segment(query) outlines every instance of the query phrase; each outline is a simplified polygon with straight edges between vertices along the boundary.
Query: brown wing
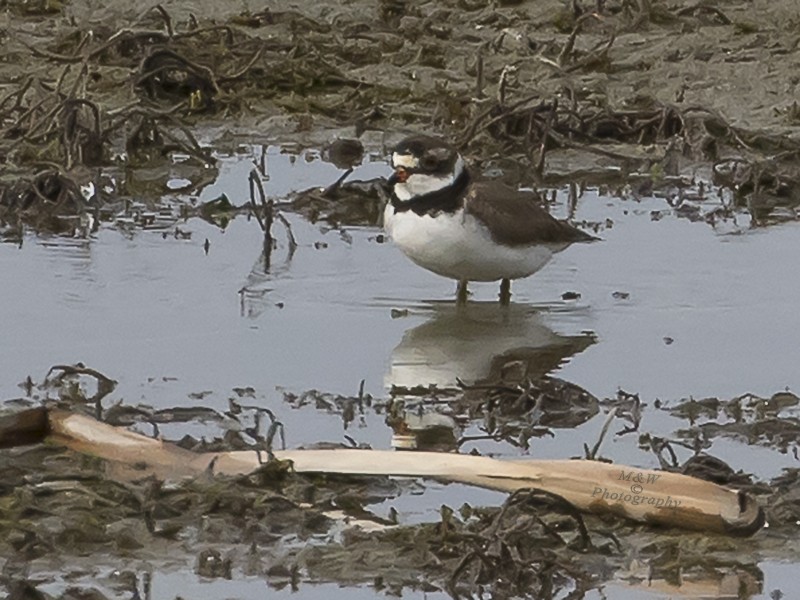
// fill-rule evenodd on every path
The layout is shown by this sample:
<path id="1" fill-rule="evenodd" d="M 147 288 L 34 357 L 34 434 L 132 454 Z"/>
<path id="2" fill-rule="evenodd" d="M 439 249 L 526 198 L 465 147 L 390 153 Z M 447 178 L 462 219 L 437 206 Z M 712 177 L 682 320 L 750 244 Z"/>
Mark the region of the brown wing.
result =
<path id="1" fill-rule="evenodd" d="M 597 239 L 563 221 L 557 220 L 541 207 L 538 193 L 515 190 L 499 182 L 483 182 L 473 184 L 465 197 L 465 211 L 481 221 L 488 229 L 493 239 L 500 243 L 513 246 L 550 243 L 555 244 L 565 244 L 591 241 Z"/>

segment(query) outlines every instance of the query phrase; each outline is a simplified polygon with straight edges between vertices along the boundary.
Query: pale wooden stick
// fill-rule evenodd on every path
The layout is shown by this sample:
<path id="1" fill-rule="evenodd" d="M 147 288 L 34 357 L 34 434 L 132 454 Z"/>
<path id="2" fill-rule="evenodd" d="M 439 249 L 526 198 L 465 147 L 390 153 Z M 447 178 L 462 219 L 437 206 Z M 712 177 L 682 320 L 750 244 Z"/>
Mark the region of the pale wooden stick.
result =
<path id="1" fill-rule="evenodd" d="M 686 475 L 586 460 L 500 460 L 488 457 L 446 453 L 343 449 L 339 450 L 292 450 L 274 452 L 276 459 L 292 461 L 295 471 L 359 475 L 425 477 L 474 485 L 507 492 L 530 488 L 543 490 L 561 496 L 580 510 L 593 513 L 611 513 L 640 522 L 655 523 L 674 527 L 739 535 L 751 535 L 764 524 L 764 514 L 756 502 L 746 494 Z M 236 475 L 252 473 L 261 467 L 256 451 L 244 451 L 210 453 L 194 453 L 167 442 L 156 440 L 99 422 L 86 416 L 59 411 L 49 411 L 49 442 L 136 468 L 140 477 L 152 471 L 164 477 L 190 476 L 205 473 Z"/>

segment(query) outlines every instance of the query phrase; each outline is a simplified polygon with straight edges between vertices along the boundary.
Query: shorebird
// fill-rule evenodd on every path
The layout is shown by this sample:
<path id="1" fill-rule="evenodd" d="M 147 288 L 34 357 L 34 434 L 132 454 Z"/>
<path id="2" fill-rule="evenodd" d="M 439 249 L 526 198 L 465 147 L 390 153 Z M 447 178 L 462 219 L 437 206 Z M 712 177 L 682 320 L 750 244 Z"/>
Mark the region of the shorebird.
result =
<path id="1" fill-rule="evenodd" d="M 437 274 L 457 281 L 457 304 L 466 304 L 469 281 L 500 281 L 500 304 L 510 304 L 510 280 L 527 277 L 540 270 L 554 255 L 576 242 L 586 242 L 598 239 L 563 221 L 553 218 L 541 205 L 541 198 L 536 192 L 517 190 L 496 181 L 481 182 L 473 180 L 465 161 L 454 147 L 441 139 L 423 135 L 414 135 L 399 142 L 392 154 L 393 173 L 389 179 L 391 195 L 384 212 L 384 228 L 397 246 L 415 263 Z"/>

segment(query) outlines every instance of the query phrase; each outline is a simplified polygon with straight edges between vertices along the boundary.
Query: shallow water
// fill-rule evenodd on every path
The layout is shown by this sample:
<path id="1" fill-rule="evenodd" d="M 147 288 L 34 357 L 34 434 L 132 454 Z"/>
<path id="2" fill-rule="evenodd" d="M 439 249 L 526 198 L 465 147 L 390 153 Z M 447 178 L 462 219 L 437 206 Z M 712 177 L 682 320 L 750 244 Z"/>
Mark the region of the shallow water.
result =
<path id="1" fill-rule="evenodd" d="M 142 403 L 161 408 L 201 404 L 224 410 L 234 387 L 253 386 L 258 403 L 272 408 L 285 425 L 288 446 L 344 439 L 345 434 L 376 447 L 390 447 L 391 432 L 381 415 L 368 411 L 349 424 L 310 405 L 296 410 L 281 402 L 283 390 L 299 393 L 311 389 L 354 395 L 363 379 L 366 392 L 385 398 L 389 385 L 454 385 L 456 376 L 470 382 L 487 375 L 492 359 L 514 349 L 565 361 L 554 373 L 600 397 L 613 396 L 619 388 L 638 393 L 646 403 L 712 395 L 726 398 L 749 392 L 765 395 L 787 388 L 800 390 L 799 310 L 800 281 L 792 274 L 800 224 L 793 223 L 731 235 L 718 234 L 705 222 L 693 222 L 668 214 L 654 222 L 650 212 L 669 208 L 663 199 L 623 200 L 588 190 L 579 200 L 575 218 L 614 223 L 600 232 L 603 242 L 569 248 L 535 277 L 514 283 L 512 309 L 503 313 L 494 302 L 498 290 L 494 284 L 473 285 L 473 303 L 461 312 L 451 304 L 455 284 L 417 268 L 389 243 L 379 243 L 378 229 L 358 227 L 330 230 L 287 213 L 300 248 L 289 258 L 283 229 L 275 225 L 279 243 L 270 272 L 264 274 L 260 259 L 262 236 L 257 224 L 239 216 L 224 231 L 199 219 L 174 223 L 193 235 L 187 240 L 173 236 L 174 225 L 126 234 L 104 227 L 90 240 L 27 237 L 22 246 L 0 244 L 0 304 L 3 308 L 0 397 L 8 399 L 25 395 L 18 385 L 28 374 L 39 383 L 51 365 L 83 362 L 120 382 L 106 402 Z M 293 190 L 332 183 L 341 172 L 312 153 L 294 157 L 269 148 L 267 193 L 278 198 Z M 424 502 L 416 495 L 391 500 L 404 523 L 436 518 L 441 503 L 499 501 L 499 494 L 466 490 L 463 486 L 431 486 Z M 734 467 L 768 479 L 794 460 L 724 439 L 711 449 Z M 583 442 L 596 440 L 604 418 L 602 414 L 580 428 L 532 442 L 531 456 L 566 457 L 581 455 Z M 201 201 L 225 193 L 238 205 L 246 201 L 251 155 L 224 157 L 219 181 L 202 192 Z M 635 435 L 606 439 L 602 454 L 614 460 L 655 467 L 655 458 L 636 449 Z M 641 429 L 667 435 L 682 423 L 661 411 L 647 410 Z M 386 164 L 376 159 L 357 170 L 352 178 L 385 175 Z M 503 444 L 482 445 L 482 450 L 514 455 L 521 451 Z M 165 435 L 177 438 L 188 431 L 175 424 Z M 780 579 L 784 570 L 765 565 L 769 577 Z M 567 290 L 581 293 L 577 301 L 560 300 Z M 629 293 L 626 299 L 614 298 L 614 292 Z"/>

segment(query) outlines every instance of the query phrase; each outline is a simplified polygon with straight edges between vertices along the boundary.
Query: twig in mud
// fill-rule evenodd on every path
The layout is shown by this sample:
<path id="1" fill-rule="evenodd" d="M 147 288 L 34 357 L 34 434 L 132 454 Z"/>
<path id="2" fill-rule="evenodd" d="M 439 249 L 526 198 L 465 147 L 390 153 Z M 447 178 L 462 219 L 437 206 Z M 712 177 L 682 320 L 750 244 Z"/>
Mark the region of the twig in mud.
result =
<path id="1" fill-rule="evenodd" d="M 267 167 L 267 147 L 264 143 L 261 146 L 261 152 L 258 158 L 252 161 L 255 166 L 257 170 L 259 175 L 264 178 L 268 178 Z"/>
<path id="2" fill-rule="evenodd" d="M 522 99 L 508 106 L 502 114 L 494 117 L 484 124 L 483 121 L 497 109 L 496 105 L 490 106 L 477 115 L 466 129 L 464 134 L 459 141 L 457 145 L 460 149 L 466 146 L 475 136 L 479 126 L 484 129 L 489 127 L 505 118 L 514 111 L 532 101 L 541 97 L 541 94 L 537 92 Z"/>
<path id="3" fill-rule="evenodd" d="M 354 169 L 350 167 L 333 183 L 324 190 L 321 195 L 325 198 L 333 198 L 336 193 L 339 189 L 343 183 L 352 173 Z"/>
<path id="4" fill-rule="evenodd" d="M 638 12 L 634 21 L 633 28 L 634 29 L 638 28 L 642 24 L 651 20 L 652 9 L 651 0 L 636 0 L 636 4 Z"/>
<path id="5" fill-rule="evenodd" d="M 85 83 L 84 79 L 88 76 L 89 70 L 88 63 L 84 61 L 81 65 L 81 68 L 73 83 L 71 90 L 67 94 L 68 98 L 75 98 L 79 87 L 83 83 Z"/>
<path id="6" fill-rule="evenodd" d="M 744 141 L 736 128 L 729 124 L 723 115 L 712 108 L 704 106 L 687 106 L 683 111 L 682 115 L 685 117 L 690 113 L 704 113 L 715 118 L 719 126 L 725 129 L 725 133 L 733 138 L 735 142 L 744 148 L 753 152 L 758 152 L 752 145 Z M 714 136 L 718 138 L 723 136 Z M 743 131 L 742 133 L 747 133 Z"/>
<path id="7" fill-rule="evenodd" d="M 35 144 L 51 135 L 54 129 L 64 129 L 59 126 L 53 127 L 57 122 L 57 117 L 68 108 L 68 103 L 75 102 L 82 102 L 92 105 L 89 101 L 76 99 L 76 92 L 88 73 L 88 65 L 84 62 L 70 90 L 65 94 L 60 91 L 66 76 L 70 70 L 70 65 L 66 66 L 58 80 L 54 95 L 58 102 L 36 121 L 35 117 L 37 113 L 52 97 L 43 98 L 25 111 L 10 128 L 24 130 L 24 134 L 15 141 L 12 147 L 16 147 L 20 144 L 26 142 Z M 29 119 L 29 125 L 26 130 L 22 124 Z M 39 134 L 39 130 L 46 129 L 43 133 Z M 62 100 L 63 95 L 67 98 Z M 99 121 L 99 111 L 97 117 Z"/>
<path id="8" fill-rule="evenodd" d="M 500 76 L 498 87 L 498 103 L 501 107 L 505 104 L 506 90 L 509 84 L 509 79 L 516 74 L 517 68 L 515 65 L 506 65 L 503 69 Z"/>
<path id="9" fill-rule="evenodd" d="M 544 499 L 556 506 L 574 519 L 582 542 L 579 549 L 584 550 L 592 547 L 591 539 L 583 517 L 575 506 L 559 495 L 542 489 L 524 488 L 515 491 L 508 498 L 493 522 L 489 531 L 492 536 L 498 535 L 500 527 L 510 507 L 516 504 L 524 506 L 537 499 Z M 534 518 L 551 536 L 565 546 L 568 545 L 565 539 L 554 529 L 543 521 L 538 515 L 534 514 Z"/>
<path id="10" fill-rule="evenodd" d="M 137 78 L 134 83 L 134 87 L 141 87 L 152 97 L 156 97 L 162 94 L 173 96 L 184 93 L 184 88 L 193 88 L 191 94 L 187 94 L 190 100 L 196 91 L 200 94 L 206 105 L 220 92 L 215 75 L 212 69 L 188 59 L 174 51 L 164 48 L 156 48 L 143 59 L 139 68 L 141 74 Z M 178 92 L 170 90 L 171 87 L 178 87 Z"/>
<path id="11" fill-rule="evenodd" d="M 54 92 L 58 95 L 61 93 L 62 86 L 64 82 L 66 77 L 71 69 L 71 65 L 67 64 L 60 75 Z"/>
<path id="12" fill-rule="evenodd" d="M 213 26 L 201 27 L 197 27 L 185 32 L 180 32 L 175 34 L 173 39 L 180 39 L 192 37 L 205 33 L 209 33 L 218 31 L 222 31 L 226 33 L 226 42 L 229 46 L 233 45 L 235 37 L 234 34 L 234 29 L 227 25 L 211 25 Z"/>
<path id="13" fill-rule="evenodd" d="M 587 444 L 584 444 L 585 455 L 588 460 L 597 460 L 597 454 L 604 439 L 617 413 L 617 407 L 614 407 L 609 413 L 604 423 L 597 441 L 593 448 L 590 451 Z"/>
<path id="14" fill-rule="evenodd" d="M 163 20 L 168 33 L 169 37 L 174 37 L 174 32 L 171 17 L 164 7 L 160 4 L 159 4 L 152 7 L 151 10 L 159 13 Z"/>
<path id="15" fill-rule="evenodd" d="M 453 570 L 448 578 L 446 588 L 451 597 L 457 600 L 461 600 L 462 595 L 458 593 L 457 588 L 458 579 L 476 559 L 479 559 L 482 566 L 491 571 L 494 568 L 489 559 L 481 549 L 477 547 L 465 554 L 458 564 Z"/>
<path id="16" fill-rule="evenodd" d="M 63 102 L 62 109 L 64 116 L 64 122 L 62 130 L 62 140 L 66 156 L 66 167 L 68 171 L 74 164 L 75 154 L 80 164 L 85 162 L 84 147 L 89 146 L 92 151 L 102 151 L 100 111 L 95 103 L 85 99 L 68 99 Z M 81 139 L 83 126 L 79 122 L 79 112 L 82 105 L 87 107 L 91 110 L 93 130 L 89 139 Z"/>
<path id="17" fill-rule="evenodd" d="M 68 55 L 60 54 L 45 50 L 32 45 L 28 45 L 23 42 L 21 43 L 35 56 L 59 62 L 74 63 L 81 62 L 85 58 L 79 55 Z"/>
<path id="18" fill-rule="evenodd" d="M 82 32 L 81 38 L 76 46 L 74 51 L 76 55 L 80 52 L 93 37 L 93 33 L 90 31 L 86 32 Z"/>
<path id="19" fill-rule="evenodd" d="M 585 13 L 577 18 L 575 25 L 567 41 L 556 59 L 556 66 L 563 67 L 570 61 L 570 57 L 573 51 L 577 36 L 584 24 L 588 19 L 593 18 L 599 21 L 601 17 L 594 13 Z"/>
<path id="20" fill-rule="evenodd" d="M 51 171 L 55 174 L 61 176 L 63 169 L 63 165 L 51 161 L 43 160 L 39 160 L 31 163 L 31 167 L 41 169 L 34 178 L 34 180 L 38 180 L 39 178 L 47 175 Z M 76 186 L 75 189 L 79 189 Z"/>
<path id="21" fill-rule="evenodd" d="M 283 423 L 277 420 L 273 420 L 268 430 L 265 442 L 266 448 L 271 457 L 274 457 L 272 449 L 274 440 L 276 433 L 280 432 L 281 447 L 282 451 L 286 449 L 285 436 L 285 432 Z"/>
<path id="22" fill-rule="evenodd" d="M 119 42 L 135 40 L 139 38 L 148 38 L 152 40 L 152 43 L 166 43 L 170 39 L 164 32 L 156 30 L 142 30 L 122 29 L 111 36 L 102 44 L 88 53 L 83 60 L 90 60 L 95 58 Z"/>
<path id="23" fill-rule="evenodd" d="M 679 468 L 679 460 L 669 441 L 663 438 L 652 436 L 648 436 L 649 440 L 649 444 L 652 451 L 656 456 L 659 461 L 660 465 L 663 470 L 674 470 Z M 665 450 L 668 451 L 671 460 L 671 464 L 664 458 L 663 454 Z"/>
<path id="24" fill-rule="evenodd" d="M 476 61 L 476 87 L 475 94 L 476 98 L 480 99 L 484 97 L 483 89 L 484 87 L 484 51 L 483 46 L 479 46 Z"/>
<path id="25" fill-rule="evenodd" d="M 130 123 L 131 117 L 138 116 L 150 121 L 155 128 L 161 121 L 166 121 L 169 125 L 176 128 L 185 136 L 186 140 L 182 140 L 169 131 L 158 128 L 158 133 L 194 159 L 204 164 L 216 162 L 213 156 L 201 146 L 191 131 L 175 117 L 174 113 L 180 105 L 172 107 L 168 110 L 161 111 L 145 107 L 136 102 L 113 112 L 114 117 L 120 115 L 120 118 L 109 126 L 103 134 L 107 136 L 111 132 L 124 125 Z"/>
<path id="26" fill-rule="evenodd" d="M 760 225 L 754 205 L 757 205 L 762 192 L 761 180 L 764 169 L 763 165 L 760 163 L 756 163 L 753 175 L 753 191 L 747 198 L 747 208 L 751 216 L 751 222 L 753 227 L 757 227 Z"/>
<path id="27" fill-rule="evenodd" d="M 34 81 L 34 79 L 31 75 L 20 88 L 9 93 L 0 100 L 0 112 L 2 112 L 5 108 L 6 103 L 11 99 L 17 97 L 14 105 L 9 112 L 12 112 L 20 107 L 22 100 Z"/>
<path id="28" fill-rule="evenodd" d="M 693 16 L 699 12 L 708 12 L 713 14 L 718 17 L 721 23 L 725 25 L 730 25 L 734 23 L 731 20 L 719 7 L 711 6 L 703 2 L 700 2 L 692 6 L 679 9 L 675 14 L 678 16 Z"/>
<path id="29" fill-rule="evenodd" d="M 575 143 L 558 133 L 551 130 L 549 134 L 558 145 L 562 147 L 593 153 L 620 161 L 625 161 L 631 158 L 630 156 L 625 154 L 608 150 L 607 149 L 591 145 Z"/>
<path id="30" fill-rule="evenodd" d="M 62 372 L 53 379 L 59 381 L 66 376 L 78 374 L 87 375 L 92 377 L 109 385 L 116 385 L 116 381 L 106 376 L 102 373 L 94 369 L 86 367 L 83 364 L 79 363 L 75 365 L 54 365 L 48 370 L 43 383 L 49 383 L 51 375 L 58 371 Z"/>
<path id="31" fill-rule="evenodd" d="M 542 63 L 552 67 L 556 69 L 561 73 L 563 71 L 560 66 L 557 62 L 543 55 L 539 54 L 534 57 L 535 60 Z"/>
<path id="32" fill-rule="evenodd" d="M 80 188 L 73 179 L 63 173 L 61 166 L 55 164 L 52 168 L 38 173 L 32 182 L 27 186 L 22 199 L 23 205 L 28 206 L 33 199 L 40 203 L 40 207 L 45 207 L 44 214 L 53 214 L 70 202 L 74 204 L 73 209 L 82 210 L 84 201 Z"/>
<path id="33" fill-rule="evenodd" d="M 262 439 L 260 446 L 255 449 L 256 451 L 258 462 L 261 465 L 265 464 L 261 457 L 262 448 L 267 454 L 268 462 L 274 462 L 276 459 L 273 449 L 273 444 L 276 433 L 280 432 L 281 450 L 286 450 L 285 435 L 285 429 L 283 423 L 277 419 L 275 415 L 272 411 L 258 407 L 244 407 L 256 410 L 254 431 L 245 431 L 253 436 L 256 440 Z M 262 412 L 268 414 L 270 419 L 270 425 L 264 438 L 262 438 L 258 433 L 260 426 Z"/>
<path id="34" fill-rule="evenodd" d="M 539 146 L 537 159 L 534 164 L 534 176 L 537 180 L 537 184 L 541 184 L 543 180 L 545 160 L 549 136 L 557 117 L 558 101 L 556 98 L 553 102 L 542 132 L 540 145 Z"/>
<path id="35" fill-rule="evenodd" d="M 262 56 L 266 47 L 265 45 L 261 45 L 252 57 L 242 69 L 231 75 L 219 78 L 218 83 L 230 83 L 239 79 L 245 75 Z"/>
<path id="36" fill-rule="evenodd" d="M 621 415 L 624 419 L 630 422 L 630 425 L 626 425 L 622 430 L 618 431 L 615 435 L 620 436 L 638 431 L 642 417 L 642 403 L 639 394 L 630 394 L 620 390 L 617 395 L 622 400 L 630 403 L 630 409 Z"/>
<path id="37" fill-rule="evenodd" d="M 361 379 L 359 386 L 357 397 L 357 401 L 359 406 L 360 411 L 363 413 L 364 408 L 365 390 L 365 379 Z"/>
<path id="38" fill-rule="evenodd" d="M 257 172 L 254 169 L 250 174 L 249 178 L 250 194 L 250 203 L 254 214 L 262 231 L 263 232 L 267 233 L 267 226 L 255 201 L 255 191 L 258 190 L 261 207 L 266 211 L 268 207 L 264 190 L 263 185 Z"/>
<path id="39" fill-rule="evenodd" d="M 189 129 L 173 118 L 170 118 L 171 123 L 180 130 L 189 140 L 190 147 L 184 141 L 179 139 L 169 131 L 163 131 L 161 132 L 167 140 L 171 141 L 177 145 L 188 154 L 205 162 L 214 162 L 213 157 L 201 147 L 199 143 Z"/>
<path id="40" fill-rule="evenodd" d="M 141 116 L 154 119 L 169 119 L 171 124 L 180 125 L 180 122 L 174 119 L 174 115 L 180 107 L 180 105 L 163 109 L 159 109 L 149 106 L 144 106 L 139 99 L 126 105 L 109 111 L 107 115 L 112 116 L 122 115 L 121 121 L 126 121 L 132 116 Z M 190 139 L 196 146 L 200 147 L 193 135 L 189 132 Z M 113 126 L 117 127 L 119 123 Z"/>
<path id="41" fill-rule="evenodd" d="M 33 119 L 37 111 L 44 106 L 48 99 L 44 98 L 35 103 L 26 110 L 22 115 L 17 118 L 15 122 L 10 128 L 12 130 L 23 130 L 23 124 L 26 120 L 30 120 L 30 124 L 26 132 L 28 134 L 33 126 Z"/>
<path id="42" fill-rule="evenodd" d="M 658 139 L 664 136 L 665 134 L 669 116 L 674 113 L 681 122 L 681 129 L 686 128 L 682 117 L 679 111 L 674 110 L 672 107 L 664 106 L 661 112 L 658 129 L 656 133 L 656 138 Z M 640 140 L 646 131 L 646 125 L 641 126 L 641 133 Z"/>
<path id="43" fill-rule="evenodd" d="M 568 73 L 582 69 L 594 64 L 603 62 L 608 60 L 608 54 L 616 39 L 616 35 L 612 34 L 607 42 L 601 42 L 591 49 L 587 55 L 579 61 L 568 67 L 564 70 Z"/>
<path id="44" fill-rule="evenodd" d="M 44 386 L 50 386 L 61 385 L 65 377 L 76 375 L 83 375 L 91 377 L 96 380 L 97 390 L 93 396 L 86 399 L 87 402 L 95 404 L 95 411 L 98 415 L 102 413 L 102 409 L 101 400 L 115 389 L 117 382 L 94 369 L 86 367 L 80 362 L 75 365 L 55 365 L 51 367 L 46 375 L 42 384 Z"/>
<path id="45" fill-rule="evenodd" d="M 365 379 L 362 378 L 360 381 L 357 396 L 359 402 L 362 402 L 364 398 L 365 384 Z"/>
<path id="46" fill-rule="evenodd" d="M 507 441 L 513 445 L 514 445 L 513 440 L 506 440 L 502 433 L 488 433 L 486 434 L 466 435 L 458 438 L 455 443 L 456 448 L 459 449 L 465 444 L 471 442 L 489 440 L 495 442 L 500 442 Z"/>
<path id="47" fill-rule="evenodd" d="M 265 272 L 269 270 L 274 240 L 271 231 L 273 220 L 273 200 L 266 200 L 266 195 L 260 178 L 254 168 L 250 173 L 249 179 L 250 189 L 250 202 L 253 210 L 264 235 L 263 251 L 264 255 L 264 268 Z M 258 190 L 260 203 L 264 213 L 263 218 L 259 215 L 259 210 L 256 206 L 255 193 Z"/>

